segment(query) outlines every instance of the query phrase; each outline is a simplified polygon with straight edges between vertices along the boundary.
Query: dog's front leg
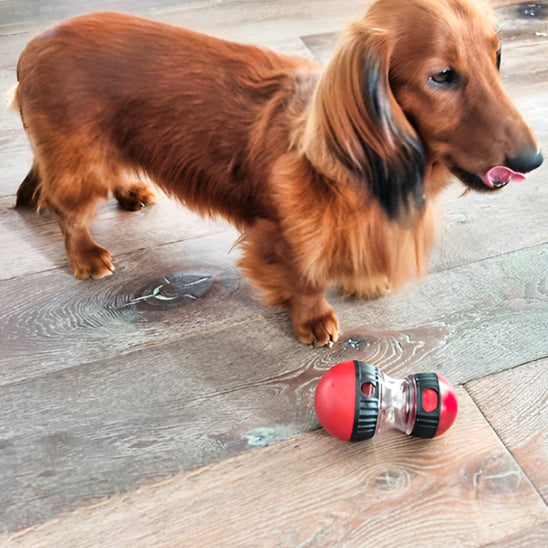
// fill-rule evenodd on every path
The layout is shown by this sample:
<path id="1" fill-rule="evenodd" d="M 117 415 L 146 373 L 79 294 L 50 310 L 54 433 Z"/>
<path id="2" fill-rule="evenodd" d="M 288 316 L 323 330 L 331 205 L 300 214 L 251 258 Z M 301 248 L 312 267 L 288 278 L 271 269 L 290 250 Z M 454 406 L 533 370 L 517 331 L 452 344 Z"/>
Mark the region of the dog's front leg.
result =
<path id="1" fill-rule="evenodd" d="M 287 304 L 287 308 L 291 318 L 294 331 L 300 341 L 311 346 L 327 346 L 331 347 L 337 340 L 339 335 L 339 322 L 336 314 L 324 297 L 324 291 L 307 287 L 295 292 Z"/>
<path id="2" fill-rule="evenodd" d="M 300 271 L 294 256 L 294 252 L 283 237 L 276 223 L 262 219 L 257 222 L 242 235 L 241 244 L 244 252 L 239 264 L 243 272 L 263 294 L 263 300 L 267 305 L 283 307 L 290 314 L 294 331 L 300 341 L 311 346 L 331 346 L 339 337 L 339 323 L 336 314 L 324 297 L 327 283 L 308 279 Z"/>

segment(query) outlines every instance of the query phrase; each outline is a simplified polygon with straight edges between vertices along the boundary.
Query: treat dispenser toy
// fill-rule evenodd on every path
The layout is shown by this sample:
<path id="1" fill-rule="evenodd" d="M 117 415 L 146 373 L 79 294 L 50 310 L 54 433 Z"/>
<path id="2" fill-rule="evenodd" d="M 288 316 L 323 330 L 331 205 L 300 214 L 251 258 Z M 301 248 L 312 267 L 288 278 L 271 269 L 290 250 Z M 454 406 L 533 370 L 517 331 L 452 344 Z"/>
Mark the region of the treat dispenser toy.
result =
<path id="1" fill-rule="evenodd" d="M 410 375 L 403 379 L 395 379 L 385 374 L 373 365 L 357 361 L 347 361 L 334 366 L 321 379 L 315 392 L 315 411 L 324 428 L 331 434 L 344 441 L 358 441 L 368 439 L 389 429 L 398 429 L 409 435 L 425 438 L 431 438 L 439 436 L 448 430 L 456 418 L 458 405 L 454 387 L 443 376 L 433 373 L 422 373 Z"/>

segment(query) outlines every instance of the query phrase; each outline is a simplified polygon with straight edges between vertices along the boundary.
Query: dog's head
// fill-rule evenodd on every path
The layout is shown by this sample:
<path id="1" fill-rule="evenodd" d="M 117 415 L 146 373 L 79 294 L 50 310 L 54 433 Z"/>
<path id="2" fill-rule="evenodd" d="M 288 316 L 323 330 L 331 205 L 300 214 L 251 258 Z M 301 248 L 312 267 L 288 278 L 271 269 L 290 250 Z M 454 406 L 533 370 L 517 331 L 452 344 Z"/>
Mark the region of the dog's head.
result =
<path id="1" fill-rule="evenodd" d="M 443 165 L 469 187 L 484 190 L 500 188 L 512 179 L 518 179 L 541 164 L 542 157 L 531 131 L 502 88 L 499 72 L 501 47 L 491 11 L 478 0 L 379 0 L 370 9 L 363 20 L 351 26 L 326 70 L 317 96 L 321 103 L 318 115 L 323 120 L 322 129 L 326 134 L 326 148 L 350 172 L 368 179 L 372 191 L 391 218 L 397 216 L 402 206 L 414 203 L 420 207 L 423 197 L 424 172 L 427 166 Z"/>
<path id="2" fill-rule="evenodd" d="M 492 12 L 479 0 L 392 0 L 378 3 L 370 12 L 371 24 L 384 23 L 390 36 L 395 36 L 390 61 L 390 83 L 399 104 L 420 136 L 431 162 L 441 162 L 466 184 L 476 189 L 485 190 L 500 188 L 511 179 L 536 168 L 542 163 L 542 156 L 530 129 L 503 90 L 499 72 L 501 57 L 501 44 L 496 32 Z M 385 10 L 389 8 L 398 15 L 387 16 Z"/>

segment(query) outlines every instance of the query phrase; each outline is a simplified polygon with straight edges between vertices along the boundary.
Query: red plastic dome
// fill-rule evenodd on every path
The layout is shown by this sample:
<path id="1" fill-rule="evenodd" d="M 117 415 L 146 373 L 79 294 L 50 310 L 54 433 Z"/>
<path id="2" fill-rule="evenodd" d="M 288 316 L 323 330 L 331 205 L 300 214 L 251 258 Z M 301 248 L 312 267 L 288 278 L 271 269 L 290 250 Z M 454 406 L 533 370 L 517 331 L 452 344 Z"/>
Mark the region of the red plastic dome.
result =
<path id="1" fill-rule="evenodd" d="M 339 364 L 330 369 L 320 380 L 315 393 L 315 411 L 323 427 L 332 435 L 344 441 L 349 441 L 352 435 L 354 423 L 356 403 L 356 376 L 355 365 L 353 361 L 347 361 Z"/>
<path id="2" fill-rule="evenodd" d="M 441 401 L 440 416 L 438 428 L 436 432 L 435 437 L 439 436 L 448 430 L 453 424 L 456 418 L 458 411 L 458 403 L 454 386 L 441 375 L 437 374 L 439 384 Z"/>

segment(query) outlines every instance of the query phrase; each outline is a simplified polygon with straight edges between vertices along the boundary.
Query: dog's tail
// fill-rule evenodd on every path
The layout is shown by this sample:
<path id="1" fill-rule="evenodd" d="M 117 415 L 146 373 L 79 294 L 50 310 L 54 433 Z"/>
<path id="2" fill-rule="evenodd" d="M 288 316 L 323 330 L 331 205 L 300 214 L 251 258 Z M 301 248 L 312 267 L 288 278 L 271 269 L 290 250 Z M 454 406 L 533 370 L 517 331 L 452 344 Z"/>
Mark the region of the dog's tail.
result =
<path id="1" fill-rule="evenodd" d="M 8 93 L 8 101 L 7 105 L 8 111 L 16 112 L 20 112 L 19 98 L 18 94 L 19 84 L 17 83 Z"/>
<path id="2" fill-rule="evenodd" d="M 34 162 L 31 169 L 17 191 L 16 208 L 23 207 L 31 207 L 40 210 L 40 181 L 41 181 L 37 164 Z M 19 84 L 16 84 L 9 92 L 7 106 L 8 111 L 18 112 L 22 119 L 22 114 L 19 99 Z"/>

